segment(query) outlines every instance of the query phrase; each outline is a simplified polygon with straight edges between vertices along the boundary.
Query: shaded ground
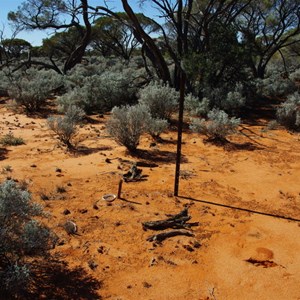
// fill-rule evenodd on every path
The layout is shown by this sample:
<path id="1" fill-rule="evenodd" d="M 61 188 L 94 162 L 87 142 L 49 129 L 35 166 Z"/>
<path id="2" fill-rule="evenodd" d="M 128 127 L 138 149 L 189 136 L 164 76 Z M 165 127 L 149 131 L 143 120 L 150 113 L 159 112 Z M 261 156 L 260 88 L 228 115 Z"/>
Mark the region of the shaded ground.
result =
<path id="1" fill-rule="evenodd" d="M 257 119 L 256 123 L 245 123 L 240 128 L 241 134 L 230 137 L 231 143 L 226 148 L 206 143 L 201 136 L 187 132 L 183 135 L 183 160 L 180 185 L 180 197 L 173 197 L 174 166 L 176 132 L 172 131 L 162 135 L 162 142 L 155 145 L 150 137 L 144 136 L 140 144 L 138 155 L 130 156 L 123 147 L 116 144 L 105 132 L 105 118 L 92 117 L 92 121 L 80 129 L 77 152 L 69 153 L 57 145 L 57 140 L 47 128 L 45 119 L 37 117 L 33 118 L 12 114 L 2 106 L 0 126 L 2 135 L 10 131 L 26 140 L 25 145 L 3 149 L 0 168 L 10 165 L 13 172 L 2 172 L 1 179 L 9 177 L 28 184 L 35 200 L 43 204 L 51 216 L 47 222 L 59 237 L 60 243 L 51 254 L 68 265 L 57 264 L 46 266 L 36 279 L 32 299 L 148 299 L 300 299 L 300 258 L 299 254 L 300 240 L 299 222 L 295 221 L 300 219 L 300 190 L 299 186 L 300 168 L 300 149 L 299 136 L 282 130 L 266 130 L 266 121 Z M 176 214 L 184 208 L 188 206 L 192 222 L 199 222 L 199 226 L 192 227 L 193 236 L 175 236 L 165 240 L 160 244 L 146 241 L 153 231 L 143 231 L 142 222 L 166 218 L 166 214 Z M 110 203 L 101 200 L 104 194 L 117 192 L 120 178 L 128 169 L 131 162 L 137 162 L 143 173 L 145 181 L 123 183 L 122 198 Z M 78 227 L 78 235 L 68 235 L 61 226 L 68 220 L 75 222 Z M 291 220 L 276 218 L 270 215 L 285 216 Z M 256 214 L 252 211 L 265 212 L 269 215 Z M 231 205 L 245 210 L 230 209 Z M 62 192 L 58 187 L 64 187 L 67 192 Z"/>

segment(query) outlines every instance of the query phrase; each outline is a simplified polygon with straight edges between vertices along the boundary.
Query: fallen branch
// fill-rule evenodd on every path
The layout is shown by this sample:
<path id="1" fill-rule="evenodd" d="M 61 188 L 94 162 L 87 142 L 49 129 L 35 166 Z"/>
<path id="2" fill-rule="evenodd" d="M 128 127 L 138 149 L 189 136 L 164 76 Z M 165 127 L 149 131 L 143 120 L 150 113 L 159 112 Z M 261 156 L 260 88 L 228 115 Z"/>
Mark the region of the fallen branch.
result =
<path id="1" fill-rule="evenodd" d="M 147 241 L 153 242 L 157 242 L 159 243 L 166 239 L 170 237 L 179 236 L 177 235 L 182 235 L 192 237 L 195 235 L 193 233 L 186 231 L 174 230 L 172 231 L 165 232 L 150 236 L 147 239 Z"/>
<path id="2" fill-rule="evenodd" d="M 179 213 L 175 215 L 166 215 L 170 217 L 169 218 L 164 220 L 151 221 L 142 223 L 143 229 L 145 230 L 149 229 L 154 230 L 163 230 L 169 228 L 177 229 L 184 228 L 189 228 L 192 226 L 196 226 L 200 224 L 196 223 L 185 223 L 191 219 L 191 218 L 188 214 L 188 209 L 186 208 L 183 210 Z"/>

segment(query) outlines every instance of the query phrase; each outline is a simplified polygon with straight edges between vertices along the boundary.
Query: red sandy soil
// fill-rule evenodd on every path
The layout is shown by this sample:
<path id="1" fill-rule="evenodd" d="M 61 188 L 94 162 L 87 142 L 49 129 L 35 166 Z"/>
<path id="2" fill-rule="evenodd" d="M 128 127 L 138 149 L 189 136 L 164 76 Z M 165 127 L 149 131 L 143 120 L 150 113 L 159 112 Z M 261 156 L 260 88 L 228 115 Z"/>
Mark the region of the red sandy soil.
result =
<path id="1" fill-rule="evenodd" d="M 0 174 L 2 181 L 8 176 L 28 185 L 34 200 L 42 204 L 50 215 L 46 222 L 59 237 L 59 245 L 50 252 L 56 261 L 65 262 L 64 266 L 53 266 L 47 262 L 40 264 L 40 270 L 36 280 L 41 286 L 32 288 L 35 292 L 31 299 L 200 299 L 300 299 L 300 229 L 299 225 L 300 215 L 300 150 L 299 135 L 289 133 L 281 128 L 277 130 L 266 130 L 265 121 L 256 120 L 255 125 L 245 124 L 240 128 L 242 134 L 230 137 L 231 145 L 223 147 L 205 143 L 203 136 L 186 131 L 183 136 L 183 158 L 179 197 L 173 197 L 173 186 L 175 169 L 176 129 L 162 135 L 163 141 L 151 147 L 152 139 L 147 136 L 143 137 L 139 146 L 140 152 L 138 156 L 131 156 L 106 133 L 105 126 L 108 117 L 93 116 L 80 130 L 77 140 L 77 152 L 70 153 L 58 145 L 58 140 L 47 127 L 45 117 L 29 117 L 9 111 L 3 102 L 0 109 L 1 117 L 0 127 L 2 135 L 11 131 L 15 136 L 24 138 L 26 145 L 2 148 L 0 169 L 8 165 L 12 166 L 12 172 Z M 143 230 L 141 222 L 163 219 L 169 214 L 179 213 L 184 207 L 188 207 L 192 222 L 199 222 L 199 226 L 191 227 L 194 237 L 182 236 L 171 237 L 159 244 L 148 243 L 147 238 L 156 232 Z M 123 183 L 122 200 L 117 199 L 109 205 L 101 197 L 107 193 L 117 193 L 118 183 L 131 162 L 136 162 L 146 177 L 144 181 Z M 61 226 L 69 219 L 78 225 L 78 235 L 68 235 Z M 256 211 L 292 218 L 286 219 L 250 212 Z M 57 187 L 65 187 L 66 193 L 57 193 Z M 233 209 L 225 206 L 240 207 L 251 211 Z M 41 200 L 41 194 L 49 196 L 49 200 Z M 67 208 L 71 214 L 63 214 Z"/>

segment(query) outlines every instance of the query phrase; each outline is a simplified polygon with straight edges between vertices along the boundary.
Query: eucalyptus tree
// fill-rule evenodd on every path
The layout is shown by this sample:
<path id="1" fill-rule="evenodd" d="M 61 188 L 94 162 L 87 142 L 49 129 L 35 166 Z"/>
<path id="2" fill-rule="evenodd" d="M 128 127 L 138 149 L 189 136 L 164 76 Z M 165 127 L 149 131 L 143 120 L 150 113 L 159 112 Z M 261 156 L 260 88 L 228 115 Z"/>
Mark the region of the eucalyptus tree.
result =
<path id="1" fill-rule="evenodd" d="M 3 55 L 8 59 L 16 58 L 17 59 L 21 57 L 21 55 L 28 52 L 32 46 L 31 45 L 29 42 L 23 39 L 15 38 L 11 38 L 13 39 L 5 39 L 0 42 L 1 47 Z"/>
<path id="2" fill-rule="evenodd" d="M 26 30 L 52 30 L 60 32 L 64 30 L 71 32 L 71 30 L 75 30 L 78 38 L 76 45 L 73 49 L 68 49 L 70 50 L 64 61 L 63 69 L 60 69 L 52 59 L 50 63 L 32 60 L 27 63 L 41 65 L 47 68 L 52 68 L 58 72 L 65 73 L 71 69 L 77 64 L 80 63 L 85 53 L 87 47 L 91 40 L 92 31 L 92 27 L 91 23 L 97 11 L 95 8 L 89 6 L 88 0 L 65 0 L 25 0 L 18 8 L 15 12 L 10 12 L 7 17 L 10 21 L 21 29 Z M 107 8 L 103 7 L 104 12 Z M 57 37 L 53 39 L 59 40 Z M 98 10 L 102 8 L 98 7 Z"/>
<path id="3" fill-rule="evenodd" d="M 130 23 L 130 21 L 126 13 L 122 12 L 119 12 L 109 16 L 104 16 L 97 18 L 93 24 L 92 31 L 93 29 L 91 48 L 96 51 L 101 53 L 101 55 L 105 57 L 108 56 L 113 55 L 124 58 L 126 60 L 130 59 L 130 58 L 136 49 L 141 46 L 139 42 L 134 35 L 133 29 Z M 149 34 L 154 32 L 158 29 L 156 25 L 151 19 L 146 17 L 143 14 L 139 13 L 136 15 L 142 28 Z"/>
<path id="4" fill-rule="evenodd" d="M 300 30 L 300 0 L 275 0 L 277 1 L 266 0 L 262 1 L 254 0 L 241 13 L 237 20 L 236 24 L 241 35 L 242 42 L 248 53 L 248 63 L 255 77 L 264 79 L 266 68 L 272 57 L 282 49 L 297 44 L 300 40 L 299 36 Z"/>

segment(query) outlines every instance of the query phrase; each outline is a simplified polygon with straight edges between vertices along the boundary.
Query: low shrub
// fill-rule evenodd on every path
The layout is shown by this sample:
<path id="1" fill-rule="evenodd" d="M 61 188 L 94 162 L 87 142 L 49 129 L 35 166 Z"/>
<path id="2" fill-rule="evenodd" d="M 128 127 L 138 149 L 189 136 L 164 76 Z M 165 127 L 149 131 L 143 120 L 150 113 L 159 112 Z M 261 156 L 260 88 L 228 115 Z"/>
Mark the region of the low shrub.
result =
<path id="1" fill-rule="evenodd" d="M 296 86 L 294 82 L 290 79 L 285 77 L 283 77 L 279 74 L 275 74 L 263 79 L 257 79 L 256 81 L 256 85 L 257 93 L 260 95 L 267 97 L 274 97 L 272 98 L 284 97 L 296 91 Z"/>
<path id="2" fill-rule="evenodd" d="M 156 119 L 151 118 L 148 120 L 147 129 L 147 133 L 149 133 L 154 139 L 158 139 L 160 136 L 160 134 L 167 130 L 167 129 L 169 125 L 167 121 L 168 120 Z"/>
<path id="3" fill-rule="evenodd" d="M 50 117 L 47 119 L 48 127 L 58 135 L 59 140 L 69 148 L 73 148 L 71 141 L 77 133 L 77 126 L 78 124 L 82 119 L 84 115 L 84 111 L 81 109 L 73 105 L 70 105 L 67 110 L 64 116 L 59 116 L 55 117 L 55 116 Z"/>
<path id="4" fill-rule="evenodd" d="M 87 113 L 103 113 L 111 111 L 113 107 L 132 103 L 136 100 L 137 84 L 136 80 L 139 76 L 139 71 L 136 70 L 121 64 L 117 60 L 117 64 L 111 64 L 107 61 L 104 61 L 97 65 L 77 66 L 66 78 L 66 83 L 68 91 L 67 93 L 58 98 L 58 103 L 62 111 L 66 111 L 69 105 L 75 105 L 83 109 Z"/>
<path id="5" fill-rule="evenodd" d="M 128 106 L 116 107 L 113 108 L 111 117 L 107 125 L 107 129 L 110 135 L 115 138 L 117 142 L 124 146 L 130 151 L 135 151 L 139 143 L 140 138 L 143 133 L 147 132 L 148 126 L 148 121 L 152 117 L 146 107 L 141 105 L 130 106 L 126 105 Z"/>
<path id="6" fill-rule="evenodd" d="M 206 116 L 210 109 L 210 102 L 208 98 L 203 98 L 200 102 L 199 98 L 194 97 L 194 96 L 190 94 L 185 97 L 185 110 L 188 111 L 189 115 L 193 116 L 204 117 Z"/>
<path id="7" fill-rule="evenodd" d="M 179 93 L 175 89 L 170 87 L 167 85 L 157 82 L 151 82 L 149 85 L 140 90 L 139 95 L 139 103 L 149 108 L 149 112 L 154 119 L 170 119 L 172 113 L 176 111 L 178 105 Z"/>
<path id="8" fill-rule="evenodd" d="M 194 119 L 190 127 L 194 131 L 206 135 L 209 139 L 219 141 L 226 141 L 226 138 L 229 134 L 236 133 L 237 129 L 240 124 L 240 119 L 234 117 L 230 118 L 226 112 L 214 109 L 208 113 L 208 120 L 202 119 Z"/>
<path id="9" fill-rule="evenodd" d="M 25 144 L 25 142 L 23 138 L 19 137 L 15 137 L 12 132 L 9 133 L 3 136 L 0 140 L 0 144 L 4 145 L 5 146 L 14 146 L 21 145 Z"/>
<path id="10" fill-rule="evenodd" d="M 226 86 L 217 88 L 206 88 L 204 91 L 204 95 L 205 99 L 206 110 L 208 105 L 210 109 L 215 109 L 222 110 L 231 115 L 235 115 L 241 108 L 245 106 L 246 102 L 246 98 L 243 95 L 243 84 L 236 84 L 232 89 Z M 208 104 L 209 101 L 209 106 Z"/>
<path id="11" fill-rule="evenodd" d="M 30 193 L 26 190 L 20 189 L 13 180 L 4 181 L 0 186 L 0 269 L 0 281 L 1 279 L 0 292 L 1 295 L 5 294 L 9 295 L 8 299 L 16 297 L 21 290 L 25 289 L 31 278 L 31 274 L 30 270 L 32 259 L 46 255 L 49 249 L 54 247 L 55 242 L 55 238 L 49 229 L 33 218 L 44 215 L 41 206 L 32 202 Z"/>
<path id="12" fill-rule="evenodd" d="M 27 111 L 32 112 L 39 110 L 49 97 L 51 95 L 52 91 L 59 87 L 62 83 L 62 76 L 53 71 L 49 70 L 48 71 L 44 70 L 30 69 L 25 72 L 19 72 L 11 74 L 10 79 L 11 80 L 10 85 L 8 89 L 8 93 L 11 98 L 15 100 L 17 104 L 22 105 Z"/>
<path id="13" fill-rule="evenodd" d="M 289 129 L 298 130 L 300 130 L 300 96 L 298 92 L 288 96 L 286 101 L 277 109 L 277 119 L 279 123 L 283 125 Z"/>

